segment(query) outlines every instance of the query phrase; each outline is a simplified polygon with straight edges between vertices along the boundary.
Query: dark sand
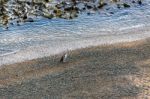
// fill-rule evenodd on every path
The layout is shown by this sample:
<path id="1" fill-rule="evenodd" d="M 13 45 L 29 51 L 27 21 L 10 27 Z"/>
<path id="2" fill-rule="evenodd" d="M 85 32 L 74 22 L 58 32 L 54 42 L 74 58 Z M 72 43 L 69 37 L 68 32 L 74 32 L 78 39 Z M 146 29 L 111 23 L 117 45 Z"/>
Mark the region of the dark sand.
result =
<path id="1" fill-rule="evenodd" d="M 150 39 L 145 40 L 141 40 L 132 42 L 115 44 L 111 45 L 106 45 L 94 47 L 86 48 L 75 50 L 70 52 L 66 63 L 59 63 L 59 60 L 62 54 L 51 57 L 47 57 L 24 62 L 0 67 L 0 99 L 150 99 Z"/>

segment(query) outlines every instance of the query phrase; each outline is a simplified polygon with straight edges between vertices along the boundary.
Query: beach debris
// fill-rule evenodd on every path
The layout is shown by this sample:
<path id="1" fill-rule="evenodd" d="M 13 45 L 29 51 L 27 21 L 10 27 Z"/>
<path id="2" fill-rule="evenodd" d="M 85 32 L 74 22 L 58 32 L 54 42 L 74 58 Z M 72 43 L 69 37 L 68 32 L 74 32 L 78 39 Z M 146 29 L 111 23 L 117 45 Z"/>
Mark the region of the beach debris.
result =
<path id="1" fill-rule="evenodd" d="M 65 63 L 67 61 L 68 53 L 66 53 L 61 57 L 60 61 L 61 63 Z"/>

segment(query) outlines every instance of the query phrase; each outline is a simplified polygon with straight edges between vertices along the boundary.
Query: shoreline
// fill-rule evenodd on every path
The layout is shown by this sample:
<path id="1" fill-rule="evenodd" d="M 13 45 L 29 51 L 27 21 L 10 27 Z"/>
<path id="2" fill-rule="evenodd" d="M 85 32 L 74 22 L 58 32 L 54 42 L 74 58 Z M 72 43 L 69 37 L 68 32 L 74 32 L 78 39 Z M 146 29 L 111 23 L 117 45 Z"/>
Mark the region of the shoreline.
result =
<path id="1" fill-rule="evenodd" d="M 33 46 L 26 48 L 28 49 L 19 50 L 19 51 L 12 54 L 7 54 L 6 56 L 2 56 L 0 57 L 1 63 L 0 61 L 0 66 L 5 65 L 13 64 L 22 62 L 27 61 L 44 57 L 53 56 L 60 54 L 67 51 L 70 51 L 78 49 L 90 47 L 95 46 L 99 46 L 115 44 L 119 43 L 128 42 L 137 41 L 145 39 L 150 37 L 150 36 L 147 30 L 143 32 L 145 33 L 140 33 L 144 31 L 142 31 L 138 33 L 137 34 L 135 30 L 134 33 L 130 34 L 130 33 L 134 31 L 129 31 L 131 32 L 123 34 L 119 34 L 107 36 L 102 36 L 97 38 L 97 35 L 96 37 L 92 37 L 80 40 L 67 41 L 59 42 L 53 42 L 53 44 L 47 45 Z M 131 34 L 130 35 L 130 36 L 127 35 Z"/>

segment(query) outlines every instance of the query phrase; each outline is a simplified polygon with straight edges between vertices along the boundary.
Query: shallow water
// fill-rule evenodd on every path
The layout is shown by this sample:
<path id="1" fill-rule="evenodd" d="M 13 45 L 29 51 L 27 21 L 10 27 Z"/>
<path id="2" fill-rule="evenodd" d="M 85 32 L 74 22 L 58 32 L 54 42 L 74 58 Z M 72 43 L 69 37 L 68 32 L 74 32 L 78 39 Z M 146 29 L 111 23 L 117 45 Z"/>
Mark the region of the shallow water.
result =
<path id="1" fill-rule="evenodd" d="M 7 31 L 0 28 L 0 65 L 4 64 L 8 64 L 12 63 L 19 62 L 45 56 L 53 55 L 61 52 L 66 50 L 70 50 L 83 47 L 108 43 L 113 43 L 123 41 L 130 41 L 140 39 L 147 37 L 150 37 L 149 27 L 150 25 L 150 1 L 146 0 L 142 6 L 137 6 L 130 8 L 121 10 L 113 8 L 114 15 L 113 13 L 112 15 L 108 13 L 109 11 L 103 12 L 105 11 L 101 11 L 95 14 L 89 15 L 87 15 L 83 13 L 77 18 L 72 20 L 56 19 L 52 19 L 50 20 L 42 18 L 37 18 L 35 22 L 22 24 L 21 26 L 11 26 Z"/>

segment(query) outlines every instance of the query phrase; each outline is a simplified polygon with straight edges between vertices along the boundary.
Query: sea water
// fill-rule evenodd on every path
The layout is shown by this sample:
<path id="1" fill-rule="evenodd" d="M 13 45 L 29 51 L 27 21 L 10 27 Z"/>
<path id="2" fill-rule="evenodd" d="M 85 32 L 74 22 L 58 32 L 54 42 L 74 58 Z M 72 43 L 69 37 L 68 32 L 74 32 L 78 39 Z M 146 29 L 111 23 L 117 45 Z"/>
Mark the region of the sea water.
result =
<path id="1" fill-rule="evenodd" d="M 110 14 L 109 11 L 101 11 L 97 12 L 94 14 L 87 15 L 86 13 L 81 13 L 78 18 L 72 19 L 73 20 L 58 19 L 60 18 L 51 19 L 39 18 L 35 19 L 35 22 L 31 23 L 25 23 L 19 26 L 10 26 L 8 30 L 3 30 L 2 26 L 1 28 L 0 26 L 0 65 L 7 64 L 15 63 L 42 57 L 57 54 L 67 50 L 71 50 L 79 48 L 103 44 L 109 44 L 118 42 L 131 41 L 141 39 L 148 37 L 150 37 L 150 2 L 149 0 L 145 0 L 142 5 L 133 6 L 133 7 L 125 9 L 113 9 L 114 14 Z"/>

